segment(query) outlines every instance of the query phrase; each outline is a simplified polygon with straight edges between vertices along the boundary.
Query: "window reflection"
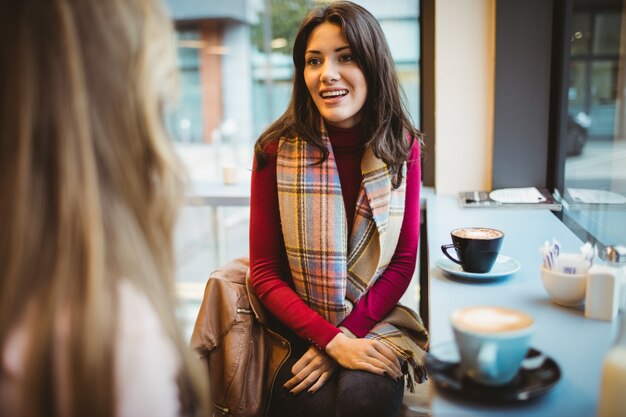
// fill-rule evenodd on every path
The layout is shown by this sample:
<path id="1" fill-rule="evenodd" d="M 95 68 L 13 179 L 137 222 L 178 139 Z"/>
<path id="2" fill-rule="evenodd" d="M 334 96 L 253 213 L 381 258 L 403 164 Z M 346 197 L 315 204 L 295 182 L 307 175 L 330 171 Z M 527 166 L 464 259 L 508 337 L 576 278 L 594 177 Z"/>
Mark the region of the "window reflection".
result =
<path id="1" fill-rule="evenodd" d="M 617 10 L 612 11 L 595 13 L 594 26 L 593 47 L 594 53 L 599 55 L 606 54 L 617 55 L 619 52 L 620 39 L 621 13 Z"/>
<path id="2" fill-rule="evenodd" d="M 623 52 L 626 45 L 623 2 L 616 0 L 575 0 L 572 18 L 570 76 L 568 108 L 569 117 L 567 141 L 568 155 L 565 166 L 565 181 L 566 217 L 602 245 L 626 243 L 626 109 L 624 102 L 626 91 L 626 64 Z"/>
<path id="3" fill-rule="evenodd" d="M 174 137 L 183 142 L 203 142 L 204 138 L 203 130 L 204 126 L 202 115 L 202 93 L 200 75 L 200 65 L 199 52 L 202 46 L 200 39 L 199 32 L 194 30 L 180 30 L 177 35 L 179 71 L 180 71 L 181 95 L 181 99 L 178 107 L 176 111 L 169 115 L 169 127 Z"/>
<path id="4" fill-rule="evenodd" d="M 589 17 L 588 13 L 574 13 L 572 19 L 572 29 L 573 27 L 571 38 L 571 54 L 586 54 L 588 53 L 591 36 Z"/>

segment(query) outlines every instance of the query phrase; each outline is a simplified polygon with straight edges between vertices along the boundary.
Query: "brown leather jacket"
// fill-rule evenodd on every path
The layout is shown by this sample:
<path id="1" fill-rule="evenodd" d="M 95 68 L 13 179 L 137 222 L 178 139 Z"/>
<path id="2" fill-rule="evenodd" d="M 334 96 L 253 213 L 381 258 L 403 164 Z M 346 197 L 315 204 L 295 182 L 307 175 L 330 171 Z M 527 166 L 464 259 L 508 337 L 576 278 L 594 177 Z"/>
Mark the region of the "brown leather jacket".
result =
<path id="1" fill-rule="evenodd" d="M 261 417 L 266 415 L 276 373 L 290 353 L 290 347 L 288 341 L 265 326 L 266 322 L 264 311 L 249 283 L 249 262 L 247 258 L 238 258 L 212 273 L 207 283 L 202 304 L 195 325 L 191 340 L 191 347 L 197 350 L 208 365 L 212 400 L 216 416 L 249 417 Z"/>

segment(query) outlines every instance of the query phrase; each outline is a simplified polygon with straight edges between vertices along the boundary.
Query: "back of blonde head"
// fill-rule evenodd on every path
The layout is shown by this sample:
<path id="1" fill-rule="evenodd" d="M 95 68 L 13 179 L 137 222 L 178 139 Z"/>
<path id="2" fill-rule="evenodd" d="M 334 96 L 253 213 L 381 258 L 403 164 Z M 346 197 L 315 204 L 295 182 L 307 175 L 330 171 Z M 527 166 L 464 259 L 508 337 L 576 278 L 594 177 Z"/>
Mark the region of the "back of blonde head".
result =
<path id="1" fill-rule="evenodd" d="M 176 78 L 171 23 L 157 0 L 2 0 L 0 4 L 0 351 L 28 305 L 35 309 L 37 318 L 31 327 L 20 401 L 24 415 L 39 416 L 69 415 L 74 416 L 114 416 L 113 342 L 116 329 L 117 290 L 121 279 L 129 280 L 151 300 L 169 337 L 175 342 L 183 358 L 180 386 L 190 403 L 203 403 L 206 391 L 180 336 L 174 316 L 172 231 L 180 195 L 181 177 L 162 123 L 162 108 Z M 67 321 L 67 346 L 60 352 L 53 342 L 59 317 Z M 63 390 L 70 394 L 59 405 L 58 372 L 68 376 Z M 66 356 L 67 369 L 58 370 L 52 359 L 54 355 Z"/>

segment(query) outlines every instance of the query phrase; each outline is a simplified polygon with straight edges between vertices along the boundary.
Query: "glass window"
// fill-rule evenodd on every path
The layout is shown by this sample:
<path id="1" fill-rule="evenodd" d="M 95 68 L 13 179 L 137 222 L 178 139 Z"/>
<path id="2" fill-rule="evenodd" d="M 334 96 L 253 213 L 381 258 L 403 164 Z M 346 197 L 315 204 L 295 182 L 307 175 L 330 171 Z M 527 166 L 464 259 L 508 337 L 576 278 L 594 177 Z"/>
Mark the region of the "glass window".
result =
<path id="1" fill-rule="evenodd" d="M 577 114 L 580 112 L 587 112 L 587 99 L 586 95 L 587 91 L 586 86 L 587 74 L 587 65 L 586 61 L 572 59 L 570 66 L 570 79 L 568 95 L 569 101 L 569 112 L 572 114 Z"/>
<path id="2" fill-rule="evenodd" d="M 615 131 L 616 103 L 616 95 L 618 62 L 613 60 L 596 60 L 591 63 L 590 84 L 590 108 L 589 115 L 592 122 L 589 128 L 589 133 L 591 137 L 598 138 L 613 139 Z"/>
<path id="3" fill-rule="evenodd" d="M 590 18 L 589 14 L 581 13 L 574 13 L 572 18 L 571 49 L 572 56 L 589 54 L 589 40 L 591 39 L 590 22 Z"/>
<path id="4" fill-rule="evenodd" d="M 620 39 L 621 14 L 616 11 L 614 12 L 602 12 L 595 15 L 595 20 L 593 42 L 593 52 L 598 55 L 607 54 L 617 55 L 619 53 Z"/>
<path id="5" fill-rule="evenodd" d="M 419 29 L 416 18 L 418 16 L 409 16 L 406 18 L 400 16 L 381 21 L 381 26 L 389 44 L 406 98 L 406 103 L 412 118 L 417 126 L 420 122 L 420 76 L 419 78 L 420 40 Z"/>
<path id="6" fill-rule="evenodd" d="M 199 32 L 194 30 L 188 31 L 180 30 L 177 35 L 179 69 L 180 73 L 181 93 L 180 101 L 175 111 L 170 113 L 168 123 L 171 132 L 174 138 L 181 142 L 203 142 L 202 93 L 200 75 L 200 66 L 199 51 L 201 46 L 201 42 L 199 38 Z"/>
<path id="7" fill-rule="evenodd" d="M 234 196 L 248 195 L 254 142 L 265 128 L 284 112 L 290 99 L 293 70 L 291 52 L 294 38 L 300 23 L 309 9 L 324 0 L 166 0 L 177 28 L 178 63 L 181 76 L 181 97 L 179 105 L 167 115 L 167 122 L 176 148 L 187 167 L 194 190 L 203 189 L 207 198 L 183 209 L 176 233 L 176 248 L 178 259 L 178 283 L 203 285 L 211 272 L 226 261 L 248 253 L 248 207 L 227 206 Z M 387 37 L 406 97 L 407 106 L 416 126 L 420 125 L 420 53 L 419 0 L 359 0 L 379 21 Z"/>
<path id="8" fill-rule="evenodd" d="M 565 196 L 564 220 L 585 239 L 595 240 L 602 246 L 607 245 L 626 244 L 626 110 L 623 92 L 626 85 L 626 61 L 618 53 L 626 47 L 626 40 L 622 26 L 623 2 L 596 2 L 592 0 L 575 1 L 573 20 L 573 33 L 580 32 L 582 37 L 571 36 L 570 88 L 568 97 L 569 115 L 567 138 L 568 154 L 565 164 L 564 186 Z M 591 49 L 586 53 L 585 33 L 588 29 L 585 22 L 593 22 L 593 33 Z"/>

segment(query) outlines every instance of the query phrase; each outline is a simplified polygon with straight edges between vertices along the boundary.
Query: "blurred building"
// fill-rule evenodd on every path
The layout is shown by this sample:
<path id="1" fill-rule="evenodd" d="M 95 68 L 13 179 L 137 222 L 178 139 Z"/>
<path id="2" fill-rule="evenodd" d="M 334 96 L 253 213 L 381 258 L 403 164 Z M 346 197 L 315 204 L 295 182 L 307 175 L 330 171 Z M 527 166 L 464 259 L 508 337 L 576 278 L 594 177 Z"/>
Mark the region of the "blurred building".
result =
<path id="1" fill-rule="evenodd" d="M 251 137 L 252 119 L 252 54 L 250 46 L 250 28 L 257 20 L 259 1 L 250 0 L 209 1 L 203 0 L 168 0 L 167 4 L 176 23 L 182 93 L 180 108 L 170 117 L 170 126 L 176 139 L 186 142 L 212 143 L 221 140 L 233 140 Z"/>
<path id="2" fill-rule="evenodd" d="M 168 0 L 167 4 L 176 23 L 182 84 L 182 101 L 178 110 L 168 118 L 171 129 L 177 141 L 209 144 L 219 142 L 251 143 L 274 120 L 284 112 L 290 98 L 293 69 L 290 44 L 284 38 L 272 36 L 272 16 L 267 13 L 267 8 L 290 7 L 286 2 L 271 2 L 260 0 L 236 0 L 225 2 L 217 0 Z M 419 0 L 402 0 L 391 3 L 383 0 L 365 0 L 359 2 L 376 16 L 387 36 L 406 94 L 407 103 L 416 124 L 419 124 L 420 105 L 419 100 Z M 289 30 L 295 35 L 299 23 L 308 9 L 316 3 L 310 1 L 292 2 L 297 9 Z M 268 45 L 259 45 L 253 41 L 253 28 L 260 26 L 259 32 L 267 31 Z M 273 16 L 280 15 L 280 10 L 274 10 Z"/>

